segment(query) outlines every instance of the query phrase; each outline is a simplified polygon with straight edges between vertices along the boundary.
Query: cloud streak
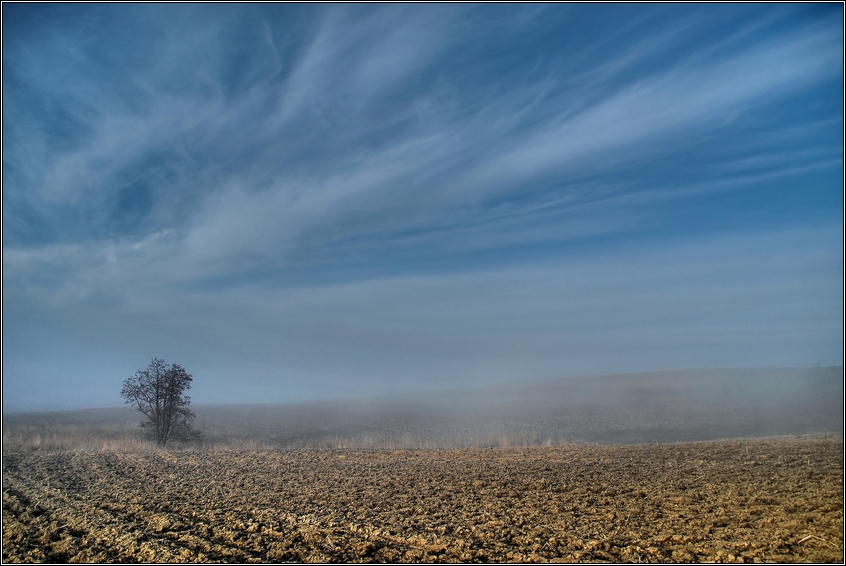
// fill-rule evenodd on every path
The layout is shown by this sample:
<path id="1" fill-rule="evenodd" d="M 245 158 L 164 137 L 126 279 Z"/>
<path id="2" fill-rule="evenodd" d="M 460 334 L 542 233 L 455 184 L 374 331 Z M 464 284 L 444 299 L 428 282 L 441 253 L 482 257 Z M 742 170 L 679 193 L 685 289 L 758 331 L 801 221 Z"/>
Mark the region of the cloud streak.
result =
<path id="1" fill-rule="evenodd" d="M 693 346 L 695 333 L 740 332 L 735 296 L 783 301 L 787 295 L 756 278 L 748 294 L 731 270 L 709 291 L 718 307 L 711 318 L 698 311 L 702 289 L 692 281 L 671 286 L 678 256 L 663 256 L 649 294 L 624 286 L 602 293 L 569 289 L 593 314 L 596 329 L 577 305 L 549 292 L 561 277 L 600 288 L 621 260 L 629 273 L 668 242 L 714 254 L 714 265 L 749 259 L 726 239 L 767 242 L 761 255 L 785 267 L 798 259 L 801 240 L 831 260 L 842 250 L 834 236 L 842 227 L 842 13 L 791 6 L 618 6 L 627 25 L 609 25 L 609 6 L 418 6 L 168 5 L 33 7 L 4 6 L 4 303 L 12 325 L 48 327 L 55 316 L 78 321 L 94 333 L 77 350 L 96 351 L 95 318 L 110 330 L 147 317 L 119 349 L 125 355 L 176 344 L 172 356 L 201 351 L 201 340 L 184 337 L 217 322 L 234 333 L 207 337 L 210 346 L 252 366 L 271 392 L 276 366 L 323 385 L 343 378 L 346 359 L 362 381 L 408 387 L 438 373 L 444 381 L 498 370 L 500 376 L 569 373 L 603 368 L 551 354 L 562 340 L 600 359 L 602 333 L 621 350 L 647 350 L 639 369 L 673 359 L 683 366 L 763 362 L 765 353 L 801 364 L 808 355 L 785 345 L 797 328 L 833 329 L 829 319 L 788 315 L 786 305 L 767 331 L 757 317 L 748 324 L 773 340 L 745 359 L 728 340 L 710 348 Z M 36 342 L 9 341 L 9 367 L 31 376 Z M 654 308 L 658 296 L 670 297 L 699 327 Z M 829 292 L 842 278 L 814 264 L 819 284 Z M 543 281 L 536 303 L 515 291 Z M 797 293 L 812 294 L 813 282 L 802 280 Z M 843 349 L 827 343 L 829 364 Z M 158 337 L 156 319 L 173 329 Z M 784 256 L 775 242 L 793 242 Z"/>

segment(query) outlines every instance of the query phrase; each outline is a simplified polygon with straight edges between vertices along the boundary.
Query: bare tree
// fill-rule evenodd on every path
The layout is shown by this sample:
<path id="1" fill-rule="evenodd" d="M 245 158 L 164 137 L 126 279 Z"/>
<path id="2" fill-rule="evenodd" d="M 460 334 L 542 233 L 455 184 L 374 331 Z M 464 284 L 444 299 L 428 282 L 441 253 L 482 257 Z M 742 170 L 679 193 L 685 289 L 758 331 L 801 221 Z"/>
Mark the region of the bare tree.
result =
<path id="1" fill-rule="evenodd" d="M 200 432 L 191 427 L 195 416 L 189 407 L 191 398 L 183 393 L 191 387 L 192 377 L 180 364 L 167 365 L 163 359 L 153 358 L 147 368 L 136 372 L 134 376 L 128 378 L 124 381 L 121 393 L 127 404 L 133 406 L 146 417 L 140 424 L 148 439 L 155 440 L 158 446 L 165 446 L 169 440 L 191 440 L 199 438 Z"/>

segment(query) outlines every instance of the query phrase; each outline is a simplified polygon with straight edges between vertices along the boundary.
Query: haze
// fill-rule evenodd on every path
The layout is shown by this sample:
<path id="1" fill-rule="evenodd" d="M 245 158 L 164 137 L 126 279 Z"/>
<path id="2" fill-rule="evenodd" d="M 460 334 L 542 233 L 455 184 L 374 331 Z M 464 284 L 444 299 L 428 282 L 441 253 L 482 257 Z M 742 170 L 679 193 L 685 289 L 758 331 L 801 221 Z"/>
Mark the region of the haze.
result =
<path id="1" fill-rule="evenodd" d="M 563 377 L 690 368 L 843 366 L 843 6 L 839 4 L 584 5 L 3 4 L 3 411 L 121 406 L 120 383 L 155 357 L 182 364 L 196 379 L 191 395 L 195 404 L 316 401 L 516 383 Z"/>

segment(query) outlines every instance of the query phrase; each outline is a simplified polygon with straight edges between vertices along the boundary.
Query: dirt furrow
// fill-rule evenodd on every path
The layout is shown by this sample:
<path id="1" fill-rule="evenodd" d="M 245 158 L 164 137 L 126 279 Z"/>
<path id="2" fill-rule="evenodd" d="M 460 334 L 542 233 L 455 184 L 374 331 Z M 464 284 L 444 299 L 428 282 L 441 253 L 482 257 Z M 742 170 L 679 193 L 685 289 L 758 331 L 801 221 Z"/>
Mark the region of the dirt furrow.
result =
<path id="1" fill-rule="evenodd" d="M 842 437 L 800 438 L 634 446 L 577 446 L 525 449 L 447 450 L 333 450 L 112 453 L 31 452 L 3 454 L 3 561 L 328 562 L 479 562 L 498 561 L 731 562 L 790 561 L 837 562 L 842 560 L 843 496 Z"/>

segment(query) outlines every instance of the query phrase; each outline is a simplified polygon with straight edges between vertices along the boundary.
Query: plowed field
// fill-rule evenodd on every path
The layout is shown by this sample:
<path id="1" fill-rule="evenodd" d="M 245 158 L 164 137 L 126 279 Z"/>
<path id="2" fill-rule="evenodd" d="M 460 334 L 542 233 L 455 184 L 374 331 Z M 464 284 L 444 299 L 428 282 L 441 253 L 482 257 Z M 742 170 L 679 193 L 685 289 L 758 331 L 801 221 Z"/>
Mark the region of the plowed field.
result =
<path id="1" fill-rule="evenodd" d="M 613 561 L 618 562 L 843 562 L 843 441 L 842 436 L 675 444 L 460 450 L 338 450 L 175 452 L 12 452 L 3 457 L 3 561 L 36 561 L 417 562 Z"/>

